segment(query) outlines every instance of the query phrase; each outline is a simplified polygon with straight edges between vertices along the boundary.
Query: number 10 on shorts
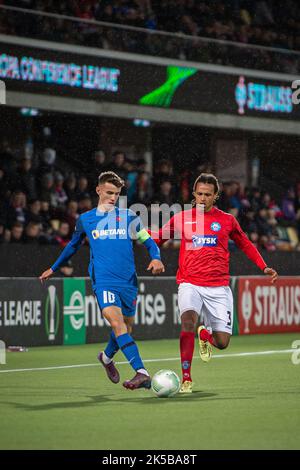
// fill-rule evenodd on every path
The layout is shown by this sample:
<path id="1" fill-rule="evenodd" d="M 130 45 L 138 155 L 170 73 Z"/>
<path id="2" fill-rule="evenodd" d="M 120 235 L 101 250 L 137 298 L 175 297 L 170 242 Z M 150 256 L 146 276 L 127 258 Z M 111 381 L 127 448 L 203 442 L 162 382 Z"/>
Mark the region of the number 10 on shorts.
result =
<path id="1" fill-rule="evenodd" d="M 105 304 L 110 303 L 110 304 L 115 303 L 115 294 L 109 291 L 103 291 L 103 300 Z"/>

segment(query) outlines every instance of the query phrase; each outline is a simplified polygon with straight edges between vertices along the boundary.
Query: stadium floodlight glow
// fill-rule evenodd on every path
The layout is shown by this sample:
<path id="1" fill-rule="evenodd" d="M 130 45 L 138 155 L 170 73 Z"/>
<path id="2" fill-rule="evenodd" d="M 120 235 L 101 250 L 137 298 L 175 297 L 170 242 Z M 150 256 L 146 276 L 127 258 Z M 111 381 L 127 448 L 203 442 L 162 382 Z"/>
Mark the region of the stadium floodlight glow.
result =
<path id="1" fill-rule="evenodd" d="M 151 123 L 149 122 L 151 121 L 140 119 L 134 119 L 133 124 L 135 125 L 133 126 L 140 127 L 149 127 Z"/>
<path id="2" fill-rule="evenodd" d="M 158 88 L 140 98 L 139 103 L 143 105 L 151 106 L 170 107 L 172 101 L 174 96 L 175 92 L 180 85 L 190 77 L 195 74 L 198 70 L 194 68 L 181 67 L 173 66 L 167 66 L 167 79 L 165 83 Z"/>
<path id="3" fill-rule="evenodd" d="M 29 108 L 23 107 L 20 109 L 20 113 L 24 116 L 38 116 L 39 114 L 39 110 L 34 108 Z"/>

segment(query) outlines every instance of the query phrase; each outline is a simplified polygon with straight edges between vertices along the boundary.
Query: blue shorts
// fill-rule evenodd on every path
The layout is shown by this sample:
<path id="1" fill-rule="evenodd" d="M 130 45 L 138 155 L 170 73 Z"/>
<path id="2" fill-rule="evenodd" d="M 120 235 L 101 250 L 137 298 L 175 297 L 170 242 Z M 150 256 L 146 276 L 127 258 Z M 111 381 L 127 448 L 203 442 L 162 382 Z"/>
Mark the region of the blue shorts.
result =
<path id="1" fill-rule="evenodd" d="M 127 286 L 122 288 L 116 287 L 112 288 L 102 287 L 96 287 L 94 290 L 100 309 L 101 310 L 109 306 L 115 306 L 120 307 L 124 316 L 131 317 L 135 315 L 136 311 L 136 306 L 138 290 L 137 287 Z"/>

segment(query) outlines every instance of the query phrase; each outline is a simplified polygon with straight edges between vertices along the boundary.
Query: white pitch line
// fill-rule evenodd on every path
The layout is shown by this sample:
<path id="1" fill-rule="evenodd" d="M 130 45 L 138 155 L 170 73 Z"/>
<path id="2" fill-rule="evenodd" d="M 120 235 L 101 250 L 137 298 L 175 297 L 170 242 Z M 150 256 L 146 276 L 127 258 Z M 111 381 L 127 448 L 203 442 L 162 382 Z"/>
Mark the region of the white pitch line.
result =
<path id="1" fill-rule="evenodd" d="M 99 366 L 99 363 L 93 363 L 89 364 L 80 364 L 74 365 L 58 366 L 39 368 L 13 369 L 4 370 L 0 370 L 0 373 L 23 372 L 32 371 L 44 371 L 51 370 L 66 369 L 86 367 L 90 367 Z M 284 350 L 272 350 L 266 351 L 250 352 L 226 354 L 217 354 L 213 356 L 213 359 L 219 358 L 236 357 L 257 356 L 264 355 L 279 354 L 286 353 L 290 353 L 295 351 L 295 349 L 286 349 Z M 148 359 L 142 361 L 145 363 L 176 361 L 181 359 L 178 357 L 172 357 L 174 358 L 152 359 Z M 120 362 L 116 362 L 116 365 L 121 365 L 128 364 L 127 360 Z M 193 359 L 199 359 L 199 356 L 194 356 Z"/>

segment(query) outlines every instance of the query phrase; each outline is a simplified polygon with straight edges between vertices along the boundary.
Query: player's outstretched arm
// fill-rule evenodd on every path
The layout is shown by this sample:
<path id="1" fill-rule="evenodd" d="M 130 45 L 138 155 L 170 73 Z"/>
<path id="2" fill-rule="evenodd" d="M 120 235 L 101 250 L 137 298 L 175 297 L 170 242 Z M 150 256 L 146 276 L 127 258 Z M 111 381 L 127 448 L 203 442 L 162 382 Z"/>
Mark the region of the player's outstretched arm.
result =
<path id="1" fill-rule="evenodd" d="M 167 241 L 174 238 L 175 234 L 175 216 L 174 216 L 157 232 L 149 230 L 148 231 L 149 235 L 150 235 L 157 245 L 159 247 L 160 247 Z"/>
<path id="2" fill-rule="evenodd" d="M 264 274 L 271 277 L 271 283 L 273 284 L 277 281 L 278 273 L 274 269 L 267 266 L 263 258 L 255 246 L 251 242 L 246 235 L 242 230 L 239 224 L 235 218 L 233 218 L 233 229 L 230 238 L 235 241 L 236 245 L 246 254 L 248 258 L 252 261 L 262 270 Z"/>
<path id="3" fill-rule="evenodd" d="M 150 263 L 147 268 L 147 271 L 151 270 L 153 275 L 161 274 L 161 273 L 165 272 L 165 268 L 163 262 L 162 264 L 161 260 L 155 259 L 153 259 Z"/>
<path id="4" fill-rule="evenodd" d="M 78 218 L 75 229 L 71 241 L 68 243 L 55 262 L 50 268 L 43 272 L 39 279 L 42 283 L 46 280 L 51 277 L 54 272 L 57 271 L 62 264 L 67 261 L 77 252 L 81 245 L 85 234 L 80 217 Z"/>
<path id="5" fill-rule="evenodd" d="M 50 268 L 48 269 L 42 273 L 39 277 L 39 279 L 41 282 L 42 283 L 46 280 L 50 278 L 53 275 L 54 271 Z"/>
<path id="6" fill-rule="evenodd" d="M 265 267 L 263 272 L 265 273 L 263 274 L 270 276 L 271 278 L 271 283 L 273 284 L 277 281 L 278 277 L 278 273 L 272 268 L 268 267 Z"/>

